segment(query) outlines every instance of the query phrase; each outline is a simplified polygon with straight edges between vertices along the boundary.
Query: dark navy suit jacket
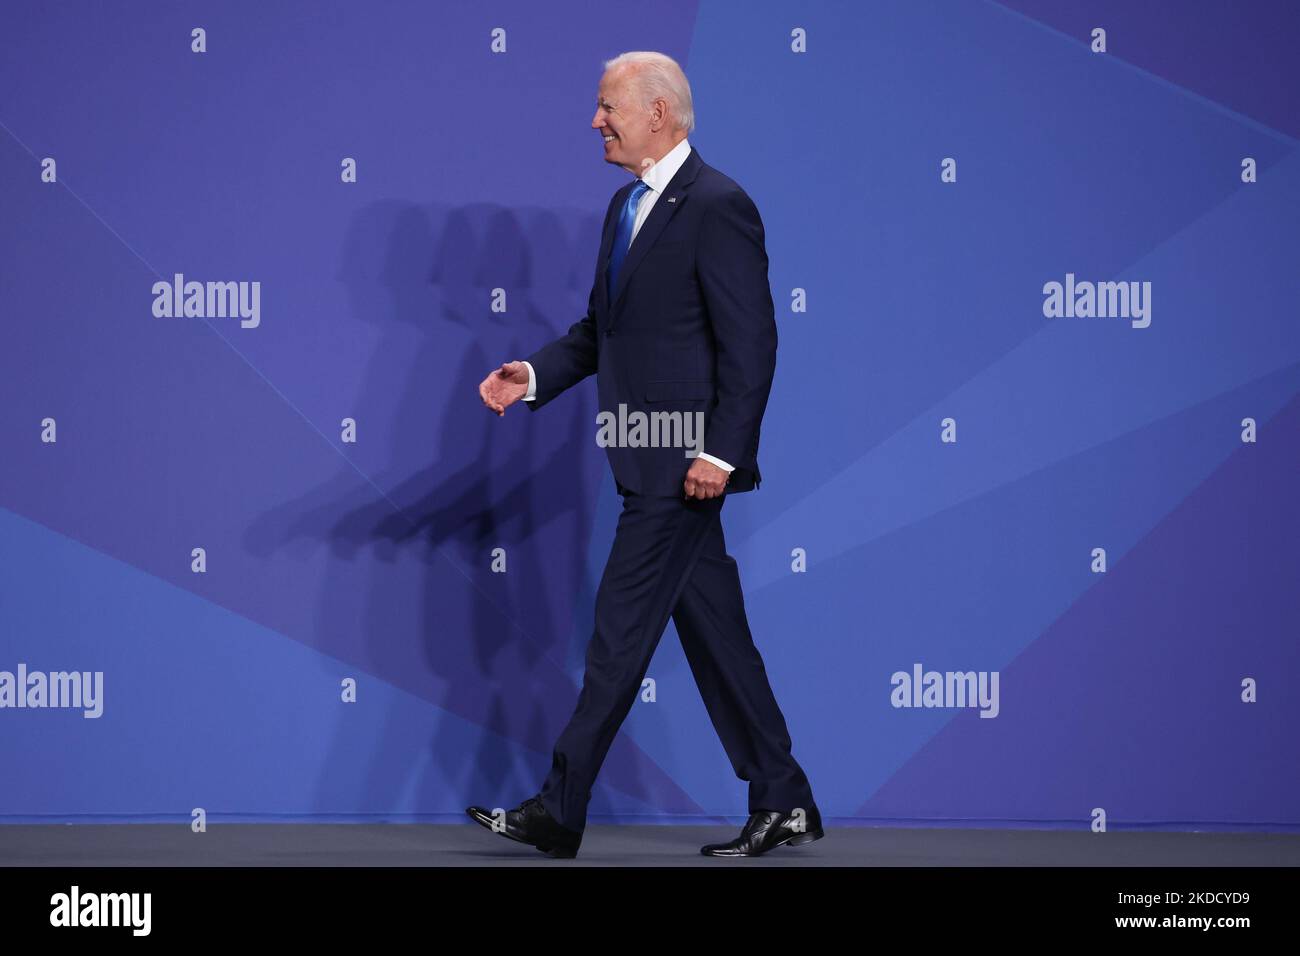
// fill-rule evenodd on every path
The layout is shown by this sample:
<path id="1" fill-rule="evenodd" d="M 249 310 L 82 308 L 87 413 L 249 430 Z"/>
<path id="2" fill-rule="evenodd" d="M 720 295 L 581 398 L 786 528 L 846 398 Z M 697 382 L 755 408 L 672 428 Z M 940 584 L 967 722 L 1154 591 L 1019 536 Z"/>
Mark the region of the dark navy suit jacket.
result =
<path id="1" fill-rule="evenodd" d="M 606 214 L 587 315 L 572 325 L 566 334 L 528 357 L 536 377 L 535 400 L 525 403 L 535 411 L 590 374 L 597 374 L 598 411 L 618 414 L 620 403 L 632 411 L 704 412 L 705 430 L 700 450 L 735 467 L 726 489 L 730 494 L 754 489 L 762 481 L 758 461 L 760 427 L 774 377 L 777 340 L 763 225 L 754 203 L 734 181 L 703 162 L 694 146 L 680 168 L 664 188 L 628 250 L 611 297 L 606 292 L 606 274 L 617 221 L 635 179 L 614 194 Z M 681 447 L 606 447 L 615 481 L 634 493 L 682 497 L 684 477 L 693 459 L 685 457 Z"/>

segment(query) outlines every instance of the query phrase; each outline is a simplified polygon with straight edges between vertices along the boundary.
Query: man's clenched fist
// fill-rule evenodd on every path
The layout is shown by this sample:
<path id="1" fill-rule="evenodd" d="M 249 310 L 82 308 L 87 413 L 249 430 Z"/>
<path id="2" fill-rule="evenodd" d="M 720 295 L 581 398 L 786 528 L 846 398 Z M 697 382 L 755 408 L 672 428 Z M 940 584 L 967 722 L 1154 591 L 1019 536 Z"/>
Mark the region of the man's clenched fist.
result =
<path id="1" fill-rule="evenodd" d="M 499 415 L 503 415 L 506 408 L 524 396 L 527 391 L 529 378 L 527 367 L 520 361 L 510 361 L 490 373 L 482 382 L 479 387 L 480 396 L 484 404 Z"/>
<path id="2" fill-rule="evenodd" d="M 696 458 L 689 469 L 684 482 L 685 497 L 703 500 L 717 497 L 723 494 L 730 476 L 729 472 L 701 458 Z"/>

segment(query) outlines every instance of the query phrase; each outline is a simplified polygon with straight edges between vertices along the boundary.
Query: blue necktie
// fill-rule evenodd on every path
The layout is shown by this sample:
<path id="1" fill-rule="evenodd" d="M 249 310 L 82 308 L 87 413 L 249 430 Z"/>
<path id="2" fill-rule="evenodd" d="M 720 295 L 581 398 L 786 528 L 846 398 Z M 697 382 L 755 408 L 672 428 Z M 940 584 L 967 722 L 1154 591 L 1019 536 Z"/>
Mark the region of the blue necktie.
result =
<path id="1" fill-rule="evenodd" d="M 617 225 L 607 273 L 607 296 L 612 301 L 617 276 L 625 257 L 631 242 L 638 204 L 642 195 L 649 187 L 645 181 L 639 178 L 626 199 Z"/>

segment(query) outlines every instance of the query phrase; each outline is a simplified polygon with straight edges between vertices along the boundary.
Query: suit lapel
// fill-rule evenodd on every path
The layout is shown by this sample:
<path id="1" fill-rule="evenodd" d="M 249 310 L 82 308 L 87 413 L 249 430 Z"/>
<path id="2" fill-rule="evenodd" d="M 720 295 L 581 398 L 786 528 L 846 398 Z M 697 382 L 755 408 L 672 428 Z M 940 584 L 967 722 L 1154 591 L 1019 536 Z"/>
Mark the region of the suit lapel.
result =
<path id="1" fill-rule="evenodd" d="M 611 302 L 607 303 L 607 307 L 611 312 L 620 302 L 631 275 L 676 212 L 687 200 L 689 187 L 696 177 L 702 162 L 696 149 L 692 147 L 685 161 L 665 187 L 646 220 L 636 235 L 621 266 Z M 618 217 L 614 217 L 609 236 L 602 244 L 603 265 L 600 285 L 602 289 L 606 286 L 605 277 L 608 267 Z M 626 187 L 630 192 L 632 183 Z M 619 205 L 620 210 L 626 195 Z"/>

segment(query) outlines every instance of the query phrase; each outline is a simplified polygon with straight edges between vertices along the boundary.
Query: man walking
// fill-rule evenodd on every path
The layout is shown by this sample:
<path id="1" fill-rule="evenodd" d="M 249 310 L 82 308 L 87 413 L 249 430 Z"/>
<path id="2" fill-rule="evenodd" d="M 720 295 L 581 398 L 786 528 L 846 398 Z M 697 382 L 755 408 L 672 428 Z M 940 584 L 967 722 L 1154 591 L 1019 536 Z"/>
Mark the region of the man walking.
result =
<path id="1" fill-rule="evenodd" d="M 554 746 L 552 767 L 539 792 L 497 821 L 485 807 L 467 808 L 475 821 L 557 857 L 574 857 L 580 845 L 593 784 L 613 739 L 634 701 L 659 640 L 671 616 L 710 717 L 738 777 L 749 782 L 749 819 L 736 839 L 700 850 L 710 856 L 756 856 L 778 846 L 807 844 L 825 835 L 808 780 L 792 754 L 790 737 L 747 623 L 737 566 L 727 554 L 720 516 L 725 497 L 759 487 L 759 430 L 774 375 L 777 340 L 762 222 L 751 199 L 734 181 L 704 163 L 686 139 L 695 124 L 689 83 L 676 62 L 660 53 L 632 52 L 606 62 L 592 126 L 602 137 L 605 160 L 632 172 L 634 180 L 616 192 L 607 211 L 587 315 L 558 339 L 522 361 L 507 362 L 479 385 L 483 403 L 499 415 L 519 399 L 535 411 L 594 372 L 602 415 L 672 423 L 679 441 L 604 441 L 623 508 L 596 598 L 594 632 L 587 649 L 584 679 L 575 712 Z"/>

